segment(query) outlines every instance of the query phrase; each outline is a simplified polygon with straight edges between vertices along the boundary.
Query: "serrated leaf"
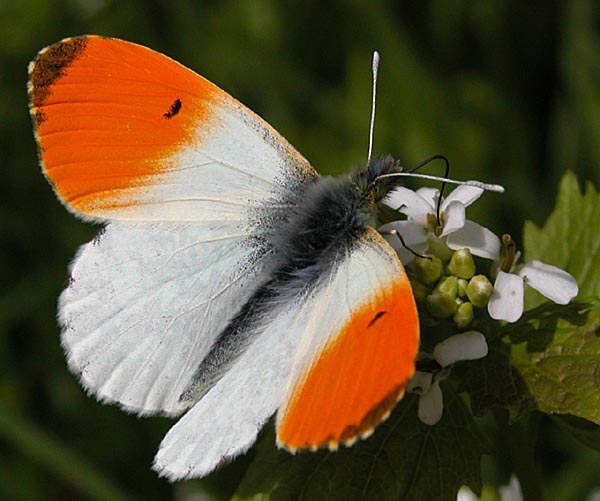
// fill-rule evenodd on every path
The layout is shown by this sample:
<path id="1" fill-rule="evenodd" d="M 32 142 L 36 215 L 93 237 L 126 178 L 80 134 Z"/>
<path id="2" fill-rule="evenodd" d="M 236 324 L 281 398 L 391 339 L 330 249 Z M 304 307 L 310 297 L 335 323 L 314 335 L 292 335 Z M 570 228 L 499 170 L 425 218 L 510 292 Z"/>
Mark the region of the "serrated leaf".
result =
<path id="1" fill-rule="evenodd" d="M 514 343 L 511 348 L 511 361 L 521 375 L 539 410 L 547 413 L 570 414 L 581 417 L 600 424 L 600 302 L 596 297 L 583 302 L 578 302 L 565 306 L 546 304 L 526 314 L 520 322 L 505 329 L 505 333 Z"/>
<path id="2" fill-rule="evenodd" d="M 510 422 L 514 421 L 524 414 L 535 409 L 535 403 L 527 388 L 526 384 L 518 370 L 511 365 L 510 356 L 510 346 L 499 339 L 488 343 L 488 355 L 482 359 L 464 362 L 455 368 L 453 372 L 458 376 L 462 383 L 462 388 L 467 391 L 470 397 L 471 407 L 475 415 L 481 416 L 491 409 L 503 408 L 509 411 Z"/>
<path id="3" fill-rule="evenodd" d="M 373 436 L 348 448 L 344 447 L 337 451 L 304 452 L 294 456 L 275 448 L 274 432 L 267 433 L 260 442 L 256 458 L 246 474 L 234 499 L 238 501 L 251 499 L 276 501 L 297 500 L 355 500 L 376 499 L 381 501 L 398 499 L 454 501 L 460 485 L 468 485 L 476 494 L 481 492 L 480 458 L 488 449 L 487 443 L 461 399 L 447 386 L 443 386 L 444 401 L 444 416 L 436 426 L 426 426 L 417 417 L 418 398 L 414 395 L 407 395 L 387 421 L 378 427 Z"/>
<path id="4" fill-rule="evenodd" d="M 581 193 L 576 176 L 571 172 L 566 172 L 559 185 L 557 201 L 555 208 L 542 229 L 530 221 L 526 222 L 524 228 L 524 246 L 526 261 L 536 259 L 568 271 L 577 280 L 579 287 L 579 297 L 595 296 L 600 295 L 600 233 L 598 229 L 598 215 L 600 211 L 600 196 L 590 182 L 586 184 L 585 194 Z M 527 298 L 527 308 L 543 303 L 544 298 L 528 290 Z"/>

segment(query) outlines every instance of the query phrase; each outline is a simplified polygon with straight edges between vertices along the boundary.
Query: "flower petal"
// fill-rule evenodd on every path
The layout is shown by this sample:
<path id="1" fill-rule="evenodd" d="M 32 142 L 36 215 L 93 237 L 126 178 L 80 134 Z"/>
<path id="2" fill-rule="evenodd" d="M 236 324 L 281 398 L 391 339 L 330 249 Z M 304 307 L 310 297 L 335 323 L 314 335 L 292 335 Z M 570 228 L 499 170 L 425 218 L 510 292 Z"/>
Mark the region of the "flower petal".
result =
<path id="1" fill-rule="evenodd" d="M 501 501 L 522 501 L 524 498 L 520 484 L 519 480 L 515 474 L 512 474 L 507 485 L 499 487 L 499 493 Z M 589 496 L 587 499 L 591 499 Z"/>
<path id="2" fill-rule="evenodd" d="M 447 239 L 447 245 L 452 249 L 456 250 L 468 247 L 472 254 L 489 259 L 498 260 L 501 247 L 501 243 L 498 237 L 488 229 L 470 220 L 466 220 L 463 227 L 450 234 Z"/>
<path id="3" fill-rule="evenodd" d="M 458 361 L 473 360 L 485 357 L 488 353 L 488 349 L 486 339 L 480 332 L 474 331 L 470 331 L 452 336 L 437 344 L 433 351 L 433 357 L 443 368 Z"/>
<path id="4" fill-rule="evenodd" d="M 444 210 L 448 205 L 454 201 L 458 201 L 462 203 L 465 207 L 471 204 L 481 196 L 484 191 L 483 189 L 472 186 L 465 185 L 461 185 L 454 189 L 445 199 L 442 204 L 442 210 Z"/>
<path id="5" fill-rule="evenodd" d="M 528 285 L 535 289 L 549 299 L 558 304 L 568 304 L 578 293 L 578 285 L 576 281 L 570 274 L 563 270 L 554 266 L 546 264 L 536 260 L 532 260 L 521 267 L 518 274 Z"/>
<path id="6" fill-rule="evenodd" d="M 427 250 L 427 233 L 424 226 L 413 221 L 395 221 L 381 226 L 378 230 L 397 253 L 402 263 L 406 265 L 414 260 L 414 255 L 404 247 L 397 235 L 389 234 L 390 231 L 395 230 L 403 238 L 405 243 L 410 249 L 419 254 L 424 254 Z"/>
<path id="7" fill-rule="evenodd" d="M 514 322 L 520 318 L 523 312 L 523 296 L 524 286 L 523 279 L 517 275 L 506 273 L 499 270 L 494 286 L 494 290 L 488 304 L 488 311 L 491 317 L 497 320 L 505 320 L 509 322 Z"/>
<path id="8" fill-rule="evenodd" d="M 397 187 L 386 196 L 383 202 L 390 207 L 406 215 L 413 220 L 424 225 L 427 225 L 427 213 L 435 213 L 435 207 L 415 192 L 405 187 Z"/>
<path id="9" fill-rule="evenodd" d="M 411 220 L 405 220 L 403 221 L 396 221 L 388 223 L 380 227 L 378 231 L 386 237 L 389 236 L 394 238 L 390 239 L 390 243 L 394 248 L 398 247 L 403 247 L 397 235 L 385 235 L 393 230 L 397 232 L 408 246 L 426 242 L 428 233 L 426 227 Z"/>
<path id="10" fill-rule="evenodd" d="M 422 187 L 418 189 L 417 188 L 416 193 L 429 203 L 430 203 L 432 207 L 436 207 L 439 195 L 439 189 L 435 188 L 427 187 Z"/>
<path id="11" fill-rule="evenodd" d="M 457 501 L 478 501 L 479 498 L 466 486 L 464 485 L 462 486 L 461 486 L 457 494 Z M 504 501 L 503 497 L 502 500 Z"/>
<path id="12" fill-rule="evenodd" d="M 410 393 L 414 393 L 422 395 L 428 392 L 430 388 L 433 378 L 432 373 L 428 372 L 416 371 L 408 383 L 406 388 L 406 392 Z"/>
<path id="13" fill-rule="evenodd" d="M 418 410 L 418 417 L 425 425 L 435 425 L 441 419 L 443 412 L 443 396 L 438 382 L 434 382 L 427 393 L 423 394 L 419 399 Z"/>
<path id="14" fill-rule="evenodd" d="M 443 212 L 444 216 L 444 227 L 441 235 L 442 237 L 458 230 L 464 226 L 465 222 L 465 206 L 461 202 L 455 201 L 447 205 Z"/>

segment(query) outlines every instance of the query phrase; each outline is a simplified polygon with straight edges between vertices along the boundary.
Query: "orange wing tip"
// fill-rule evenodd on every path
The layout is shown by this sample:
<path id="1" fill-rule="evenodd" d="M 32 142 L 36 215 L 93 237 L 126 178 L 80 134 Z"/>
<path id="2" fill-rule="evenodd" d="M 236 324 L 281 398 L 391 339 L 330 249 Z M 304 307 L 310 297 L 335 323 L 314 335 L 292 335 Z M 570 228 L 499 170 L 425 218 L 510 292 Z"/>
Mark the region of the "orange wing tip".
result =
<path id="1" fill-rule="evenodd" d="M 75 213 L 91 219 L 132 219 L 148 217 L 144 207 L 165 199 L 165 195 L 156 188 L 161 184 L 176 185 L 188 182 L 172 178 L 171 167 L 181 162 L 181 154 L 196 146 L 196 137 L 201 127 L 216 126 L 212 105 L 225 94 L 203 78 L 168 57 L 141 46 L 120 40 L 91 35 L 65 39 L 40 51 L 29 67 L 29 86 L 30 108 L 42 169 L 61 200 Z"/>
<path id="2" fill-rule="evenodd" d="M 65 39 L 40 51 L 35 60 L 30 63 L 29 68 L 29 90 L 31 102 L 34 107 L 42 106 L 51 93 L 51 87 L 55 82 L 66 74 L 66 69 L 84 52 L 88 42 L 88 37 L 83 36 Z M 38 123 L 43 117 L 36 116 Z"/>

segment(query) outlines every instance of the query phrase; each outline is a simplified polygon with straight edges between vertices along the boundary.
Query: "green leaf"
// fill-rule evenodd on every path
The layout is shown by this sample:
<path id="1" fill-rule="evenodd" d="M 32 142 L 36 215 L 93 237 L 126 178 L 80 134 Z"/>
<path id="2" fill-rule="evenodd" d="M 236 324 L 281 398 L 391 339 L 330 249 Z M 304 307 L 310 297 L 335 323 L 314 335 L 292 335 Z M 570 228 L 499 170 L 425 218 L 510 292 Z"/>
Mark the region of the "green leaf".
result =
<path id="1" fill-rule="evenodd" d="M 598 229 L 598 215 L 600 211 L 600 196 L 590 182 L 586 184 L 585 195 L 580 190 L 576 176 L 568 171 L 560 182 L 556 206 L 543 228 L 538 227 L 530 221 L 526 222 L 524 228 L 524 245 L 526 261 L 534 259 L 556 266 L 571 273 L 579 284 L 579 297 L 595 296 L 600 295 L 600 233 Z M 528 289 L 526 306 L 531 307 L 543 302 L 544 298 Z"/>
<path id="2" fill-rule="evenodd" d="M 480 493 L 482 485 L 480 466 L 481 455 L 488 451 L 487 443 L 461 399 L 447 386 L 443 386 L 444 414 L 441 421 L 435 426 L 426 426 L 417 417 L 418 398 L 414 395 L 407 395 L 387 421 L 378 427 L 373 435 L 349 448 L 342 447 L 336 452 L 325 451 L 300 453 L 294 456 L 276 449 L 273 429 L 263 437 L 258 447 L 256 459 L 247 472 L 234 499 L 238 501 L 251 499 L 256 500 L 352 500 L 375 499 L 382 501 L 396 499 L 429 500 L 455 500 L 460 485 L 468 485 L 475 493 Z"/>
<path id="3" fill-rule="evenodd" d="M 561 416 L 556 416 L 555 421 L 560 427 L 564 429 L 574 438 L 583 444 L 587 447 L 600 451 L 600 426 L 584 419 L 566 415 Z"/>
<path id="4" fill-rule="evenodd" d="M 600 424 L 600 336 L 598 330 L 600 326 L 600 302 L 596 297 L 583 302 L 576 302 L 566 306 L 560 306 L 548 303 L 529 312 L 517 324 L 505 328 L 504 333 L 514 343 L 511 348 L 511 362 L 517 368 L 525 383 L 539 410 L 547 413 L 570 414 L 581 417 Z"/>
<path id="5" fill-rule="evenodd" d="M 503 408 L 509 411 L 510 422 L 513 422 L 521 416 L 535 409 L 535 403 L 528 390 L 525 382 L 517 369 L 511 365 L 509 344 L 497 339 L 488 343 L 488 355 L 481 359 L 461 363 L 454 368 L 453 373 L 458 376 L 461 382 L 461 388 L 467 391 L 470 397 L 471 407 L 475 415 L 481 416 L 491 409 Z"/>

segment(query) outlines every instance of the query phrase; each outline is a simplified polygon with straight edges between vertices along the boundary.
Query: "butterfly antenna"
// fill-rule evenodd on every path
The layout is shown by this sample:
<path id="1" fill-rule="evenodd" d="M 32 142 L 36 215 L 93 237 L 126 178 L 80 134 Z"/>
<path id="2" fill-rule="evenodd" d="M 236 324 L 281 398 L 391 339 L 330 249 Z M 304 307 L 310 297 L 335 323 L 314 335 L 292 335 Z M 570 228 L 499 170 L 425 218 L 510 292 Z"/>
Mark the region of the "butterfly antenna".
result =
<path id="1" fill-rule="evenodd" d="M 422 167 L 436 160 L 443 160 L 445 163 L 445 170 L 443 178 L 448 178 L 450 169 L 450 164 L 448 159 L 443 155 L 436 154 L 430 157 L 421 162 L 407 171 L 411 173 L 415 172 Z M 436 216 L 437 222 L 441 227 L 441 219 L 440 215 L 441 209 L 441 203 L 443 198 L 444 192 L 447 182 L 443 181 L 441 185 L 437 202 L 436 207 Z"/>
<path id="2" fill-rule="evenodd" d="M 489 184 L 474 180 L 462 181 L 455 180 L 448 178 L 417 173 L 413 172 L 405 171 L 395 173 L 385 174 L 377 177 L 376 181 L 387 178 L 396 177 L 413 177 L 434 180 L 457 185 L 461 185 L 472 186 L 483 190 L 503 193 L 505 190 L 503 186 L 496 184 Z"/>
<path id="3" fill-rule="evenodd" d="M 373 76 L 372 99 L 372 103 L 370 123 L 369 134 L 369 143 L 367 163 L 369 163 L 371 159 L 373 146 L 374 132 L 375 110 L 376 106 L 376 96 L 377 82 L 378 72 L 380 57 L 378 52 L 374 50 L 373 54 L 372 69 Z"/>

